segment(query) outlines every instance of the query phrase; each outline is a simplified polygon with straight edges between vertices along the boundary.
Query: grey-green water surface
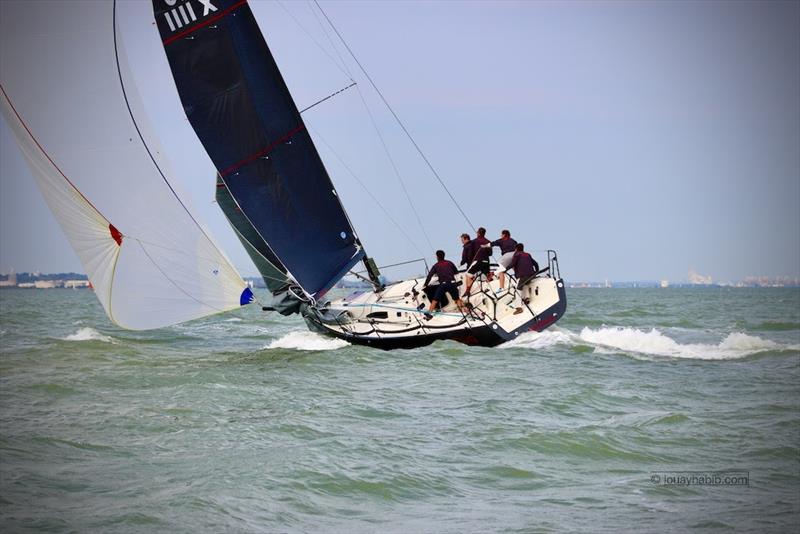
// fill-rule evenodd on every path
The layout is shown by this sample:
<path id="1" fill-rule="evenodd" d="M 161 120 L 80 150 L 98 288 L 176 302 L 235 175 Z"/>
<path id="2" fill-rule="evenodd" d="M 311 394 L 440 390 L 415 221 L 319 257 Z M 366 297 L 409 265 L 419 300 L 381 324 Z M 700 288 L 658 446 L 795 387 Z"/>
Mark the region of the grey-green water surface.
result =
<path id="1" fill-rule="evenodd" d="M 567 316 L 554 328 L 490 350 L 443 342 L 417 350 L 383 352 L 309 334 L 300 320 L 264 314 L 255 307 L 157 331 L 131 332 L 112 327 L 89 290 L 0 290 L 0 527 L 6 532 L 469 532 L 737 530 L 792 533 L 800 521 L 800 289 L 571 289 Z M 665 485 L 653 476 L 667 471 L 715 471 L 747 470 L 749 486 Z"/>

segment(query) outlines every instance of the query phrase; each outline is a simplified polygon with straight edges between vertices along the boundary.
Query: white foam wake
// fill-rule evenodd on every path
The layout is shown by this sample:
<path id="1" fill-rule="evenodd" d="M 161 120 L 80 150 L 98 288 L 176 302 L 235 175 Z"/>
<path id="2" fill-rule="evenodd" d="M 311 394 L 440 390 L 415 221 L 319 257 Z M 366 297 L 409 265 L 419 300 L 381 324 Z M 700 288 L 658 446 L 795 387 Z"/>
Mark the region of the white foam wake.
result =
<path id="1" fill-rule="evenodd" d="M 681 358 L 711 360 L 736 359 L 767 351 L 800 350 L 800 346 L 784 345 L 768 340 L 738 332 L 731 333 L 717 345 L 699 343 L 691 344 L 681 344 L 655 329 L 650 330 L 649 332 L 626 327 L 605 327 L 594 330 L 585 326 L 579 335 L 580 340 L 595 346 L 595 350 L 618 350 L 641 354 Z"/>
<path id="2" fill-rule="evenodd" d="M 618 351 L 638 355 L 658 356 L 691 359 L 714 360 L 737 359 L 768 351 L 800 351 L 800 345 L 787 345 L 739 332 L 729 333 L 719 344 L 691 343 L 679 343 L 656 329 L 645 331 L 627 327 L 603 327 L 596 329 L 586 327 L 578 334 L 556 327 L 542 332 L 526 332 L 514 340 L 499 346 L 503 348 L 522 348 L 542 350 L 559 345 L 566 346 L 587 345 L 597 352 L 605 353 Z"/>
<path id="3" fill-rule="evenodd" d="M 76 333 L 69 335 L 62 339 L 69 341 L 88 341 L 90 340 L 107 342 L 112 343 L 114 342 L 112 338 L 104 335 L 89 327 L 84 327 L 79 329 Z"/>
<path id="4" fill-rule="evenodd" d="M 575 345 L 574 335 L 567 331 L 563 331 L 558 329 L 551 329 L 540 332 L 528 332 L 524 333 L 514 340 L 499 346 L 502 348 L 519 348 L 542 349 L 558 345 Z"/>
<path id="5" fill-rule="evenodd" d="M 278 339 L 270 343 L 265 349 L 272 349 L 279 348 L 300 350 L 315 351 L 334 350 L 350 345 L 346 341 L 338 339 L 326 337 L 309 331 L 295 331 L 289 333 Z"/>

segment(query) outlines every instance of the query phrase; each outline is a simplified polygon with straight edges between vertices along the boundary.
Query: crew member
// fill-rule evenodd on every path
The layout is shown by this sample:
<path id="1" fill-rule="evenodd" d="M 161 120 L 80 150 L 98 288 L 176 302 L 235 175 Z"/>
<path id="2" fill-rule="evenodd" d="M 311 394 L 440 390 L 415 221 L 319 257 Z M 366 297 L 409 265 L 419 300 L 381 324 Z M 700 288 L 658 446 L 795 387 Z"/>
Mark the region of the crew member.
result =
<path id="1" fill-rule="evenodd" d="M 518 281 L 517 289 L 521 288 L 537 274 L 539 270 L 539 266 L 529 253 L 524 251 L 524 245 L 518 242 L 515 247 L 515 252 L 510 267 L 513 268 Z"/>
<path id="2" fill-rule="evenodd" d="M 517 242 L 511 238 L 509 229 L 502 230 L 500 239 L 491 242 L 491 247 L 500 247 L 501 255 L 498 261 L 499 267 L 496 272 L 499 274 L 499 288 L 498 292 L 503 290 L 505 285 L 505 271 L 510 268 L 513 257 L 515 253 L 515 249 Z"/>
<path id="3" fill-rule="evenodd" d="M 432 300 L 428 311 L 425 315 L 426 320 L 430 320 L 439 303 L 445 294 L 449 294 L 458 306 L 459 310 L 464 311 L 464 305 L 458 294 L 458 290 L 455 281 L 455 276 L 459 271 L 451 261 L 445 259 L 445 252 L 437 249 L 436 253 L 437 261 L 433 266 L 427 276 L 423 288 L 426 288 L 434 275 L 438 277 L 439 284 Z"/>
<path id="4" fill-rule="evenodd" d="M 468 234 L 464 233 L 460 236 L 462 243 L 462 252 L 461 261 L 459 265 L 466 265 L 468 268 L 473 255 L 472 250 L 472 243 Z"/>
<path id="5" fill-rule="evenodd" d="M 476 236 L 470 243 L 471 253 L 470 265 L 466 274 L 465 298 L 469 296 L 472 285 L 477 274 L 481 273 L 488 276 L 490 271 L 490 265 L 489 260 L 491 253 L 491 244 L 485 237 L 486 229 L 481 227 L 477 229 Z"/>

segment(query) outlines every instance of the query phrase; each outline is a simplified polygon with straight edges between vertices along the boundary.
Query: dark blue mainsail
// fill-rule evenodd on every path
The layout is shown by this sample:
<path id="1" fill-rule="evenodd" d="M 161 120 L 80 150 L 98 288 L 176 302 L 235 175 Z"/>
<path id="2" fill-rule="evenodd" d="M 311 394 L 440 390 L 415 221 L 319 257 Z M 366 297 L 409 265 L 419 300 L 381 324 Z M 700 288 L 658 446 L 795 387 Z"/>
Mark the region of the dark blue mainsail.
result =
<path id="1" fill-rule="evenodd" d="M 361 259 L 364 255 L 331 181 L 256 22 L 246 0 L 153 0 L 155 17 L 186 115 L 217 169 L 219 175 L 244 216 L 278 259 L 290 276 L 311 296 L 321 296 Z"/>

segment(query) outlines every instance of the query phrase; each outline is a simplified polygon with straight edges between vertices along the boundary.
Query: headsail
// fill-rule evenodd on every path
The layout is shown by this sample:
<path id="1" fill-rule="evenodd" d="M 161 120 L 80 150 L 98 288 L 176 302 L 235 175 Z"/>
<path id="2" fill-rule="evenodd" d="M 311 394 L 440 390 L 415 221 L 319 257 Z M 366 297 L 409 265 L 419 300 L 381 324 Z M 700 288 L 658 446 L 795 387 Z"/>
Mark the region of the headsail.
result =
<path id="1" fill-rule="evenodd" d="M 132 329 L 156 328 L 239 307 L 252 294 L 243 280 L 173 191 L 168 167 L 150 131 L 131 76 L 119 36 L 114 2 L 6 2 L 0 3 L 0 107 L 47 202 L 80 259 L 108 316 L 118 325 Z"/>
<path id="2" fill-rule="evenodd" d="M 217 169 L 222 181 L 252 228 L 293 279 L 313 298 L 322 295 L 365 255 L 361 248 L 330 179 L 248 5 L 245 0 L 153 0 L 155 17 L 186 114 Z"/>
<path id="3" fill-rule="evenodd" d="M 285 289 L 290 283 L 285 267 L 269 248 L 267 244 L 261 237 L 237 204 L 221 177 L 217 174 L 216 193 L 216 201 L 229 221 L 241 243 L 261 274 L 269 290 L 275 292 Z"/>

